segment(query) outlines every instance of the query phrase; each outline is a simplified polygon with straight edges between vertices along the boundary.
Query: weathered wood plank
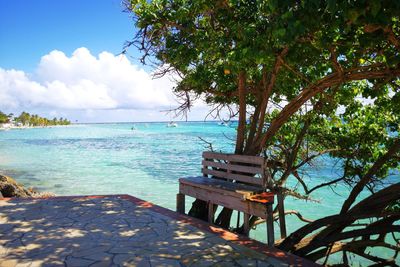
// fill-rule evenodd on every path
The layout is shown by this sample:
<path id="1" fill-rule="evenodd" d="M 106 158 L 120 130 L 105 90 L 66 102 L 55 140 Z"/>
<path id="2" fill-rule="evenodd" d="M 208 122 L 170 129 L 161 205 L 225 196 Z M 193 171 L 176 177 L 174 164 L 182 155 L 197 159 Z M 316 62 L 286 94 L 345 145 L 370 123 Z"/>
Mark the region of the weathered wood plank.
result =
<path id="1" fill-rule="evenodd" d="M 281 238 L 285 238 L 287 237 L 286 224 L 285 220 L 284 203 L 284 197 L 280 191 L 277 195 L 277 202 L 278 212 L 280 227 Z"/>
<path id="2" fill-rule="evenodd" d="M 249 222 L 250 218 L 250 214 L 244 213 L 244 223 L 243 225 L 244 229 L 244 233 L 247 237 L 249 235 L 250 229 Z"/>
<path id="3" fill-rule="evenodd" d="M 176 202 L 177 200 L 176 204 L 177 212 L 183 214 L 185 213 L 185 195 L 180 193 L 178 193 L 176 197 Z"/>
<path id="4" fill-rule="evenodd" d="M 221 171 L 213 170 L 205 168 L 202 169 L 203 174 L 205 174 L 215 176 L 221 178 L 225 178 L 230 180 L 234 180 L 246 183 L 257 185 L 261 187 L 263 183 L 262 179 L 260 178 L 252 177 L 238 174 L 225 172 Z"/>
<path id="5" fill-rule="evenodd" d="M 249 174 L 249 177 L 253 177 L 255 175 L 261 175 L 262 173 L 262 168 L 260 167 L 256 167 L 240 165 L 236 163 L 226 163 L 211 161 L 203 160 L 202 163 L 203 166 L 207 166 L 221 169 L 235 171 Z"/>
<path id="6" fill-rule="evenodd" d="M 274 237 L 274 227 L 273 216 L 273 212 L 272 205 L 268 205 L 266 206 L 267 210 L 266 214 L 267 234 L 267 240 L 268 246 L 273 247 L 274 245 L 275 240 Z"/>
<path id="7" fill-rule="evenodd" d="M 214 222 L 214 205 L 210 200 L 208 203 L 208 222 L 211 224 L 215 223 Z"/>
<path id="8" fill-rule="evenodd" d="M 242 199 L 246 199 L 246 197 L 262 192 L 262 189 L 259 187 L 229 182 L 227 181 L 198 176 L 199 177 L 194 177 L 180 178 L 179 180 L 180 184 L 185 184 L 190 185 L 193 187 L 200 187 L 204 188 L 208 190 L 215 190 L 222 194 L 227 194 L 238 197 Z"/>
<path id="9" fill-rule="evenodd" d="M 203 153 L 203 158 L 212 159 L 216 159 L 230 161 L 234 161 L 259 165 L 263 165 L 264 163 L 264 157 L 254 156 L 241 155 L 229 154 L 219 153 L 206 151 L 204 152 Z"/>

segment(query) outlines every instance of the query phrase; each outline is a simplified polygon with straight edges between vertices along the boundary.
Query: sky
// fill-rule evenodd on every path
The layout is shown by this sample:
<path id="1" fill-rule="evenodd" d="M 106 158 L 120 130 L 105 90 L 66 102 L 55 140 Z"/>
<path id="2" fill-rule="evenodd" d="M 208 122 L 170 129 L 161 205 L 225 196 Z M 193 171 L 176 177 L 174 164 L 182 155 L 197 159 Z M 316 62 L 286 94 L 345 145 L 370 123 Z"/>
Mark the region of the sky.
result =
<path id="1" fill-rule="evenodd" d="M 140 52 L 133 47 L 128 50 L 127 56 L 120 55 L 127 40 L 131 40 L 135 33 L 135 27 L 129 13 L 123 12 L 124 8 L 121 0 L 0 0 L 0 111 L 17 114 L 24 111 L 51 118 L 56 117 L 65 117 L 74 122 L 119 122 L 142 121 L 159 121 L 178 120 L 163 112 L 179 105 L 171 92 L 175 84 L 173 77 L 164 77 L 160 79 L 153 79 L 152 75 L 153 69 L 140 63 Z M 188 120 L 203 120 L 207 113 L 208 108 L 200 102 L 189 114 Z"/>

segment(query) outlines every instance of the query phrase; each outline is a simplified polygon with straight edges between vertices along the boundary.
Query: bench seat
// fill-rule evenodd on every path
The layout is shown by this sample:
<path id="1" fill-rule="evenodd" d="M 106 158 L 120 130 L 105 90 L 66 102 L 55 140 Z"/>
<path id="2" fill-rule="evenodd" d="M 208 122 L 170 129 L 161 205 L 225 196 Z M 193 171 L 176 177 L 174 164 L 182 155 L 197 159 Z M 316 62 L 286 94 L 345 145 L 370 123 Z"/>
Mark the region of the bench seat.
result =
<path id="1" fill-rule="evenodd" d="M 192 177 L 180 178 L 179 181 L 180 184 L 190 185 L 196 187 L 207 189 L 211 189 L 220 192 L 224 194 L 235 196 L 245 199 L 249 196 L 260 193 L 264 190 L 259 187 L 248 185 L 237 183 L 233 183 L 229 181 L 218 179 L 211 179 L 207 177 L 198 176 L 196 177 Z"/>
<path id="2" fill-rule="evenodd" d="M 186 195 L 214 204 L 219 205 L 248 214 L 251 214 L 263 218 L 267 217 L 268 205 L 261 203 L 248 200 L 249 197 L 262 192 L 262 189 L 252 186 L 244 185 L 216 179 L 212 179 L 205 177 L 189 177 L 179 179 L 179 192 L 184 195 Z M 272 195 L 267 204 L 273 204 L 273 193 Z"/>

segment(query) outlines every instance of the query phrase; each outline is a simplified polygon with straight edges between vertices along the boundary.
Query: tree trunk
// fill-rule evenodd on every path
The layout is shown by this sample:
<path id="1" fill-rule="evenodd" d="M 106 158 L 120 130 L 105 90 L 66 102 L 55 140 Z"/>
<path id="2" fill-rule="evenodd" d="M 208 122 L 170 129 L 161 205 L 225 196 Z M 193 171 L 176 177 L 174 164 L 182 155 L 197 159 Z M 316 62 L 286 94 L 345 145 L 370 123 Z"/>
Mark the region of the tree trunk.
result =
<path id="1" fill-rule="evenodd" d="M 245 136 L 246 120 L 246 74 L 243 70 L 239 74 L 238 80 L 238 84 L 239 106 L 239 119 L 237 133 L 235 152 L 237 154 L 243 154 Z"/>
<path id="2" fill-rule="evenodd" d="M 238 154 L 243 154 L 245 136 L 246 120 L 246 75 L 245 71 L 241 71 L 238 76 L 238 85 L 239 107 L 239 121 L 237 133 L 235 153 Z M 207 202 L 197 199 L 192 203 L 192 206 L 188 214 L 191 216 L 204 220 L 208 220 L 208 207 Z M 215 221 L 215 224 L 220 226 L 224 228 L 229 228 L 232 214 L 232 210 L 227 208 L 223 208 L 223 209 Z"/>
<path id="3" fill-rule="evenodd" d="M 196 199 L 192 204 L 192 206 L 189 212 L 188 211 L 188 215 L 202 220 L 207 221 L 208 219 L 208 207 L 207 202 L 202 200 Z"/>

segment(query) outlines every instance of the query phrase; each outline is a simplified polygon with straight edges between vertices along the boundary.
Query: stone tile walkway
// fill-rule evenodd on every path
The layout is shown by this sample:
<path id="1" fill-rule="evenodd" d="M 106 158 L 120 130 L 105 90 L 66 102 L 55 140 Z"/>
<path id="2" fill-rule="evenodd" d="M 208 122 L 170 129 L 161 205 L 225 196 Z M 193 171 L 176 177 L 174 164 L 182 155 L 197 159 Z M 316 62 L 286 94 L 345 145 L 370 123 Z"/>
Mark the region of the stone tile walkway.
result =
<path id="1" fill-rule="evenodd" d="M 189 223 L 172 218 L 153 209 L 148 205 L 141 205 L 132 201 L 126 196 L 104 196 L 99 198 L 80 197 L 0 201 L 0 266 L 130 266 L 288 266 L 285 262 L 249 248 L 224 239 L 209 231 L 201 230 Z"/>

